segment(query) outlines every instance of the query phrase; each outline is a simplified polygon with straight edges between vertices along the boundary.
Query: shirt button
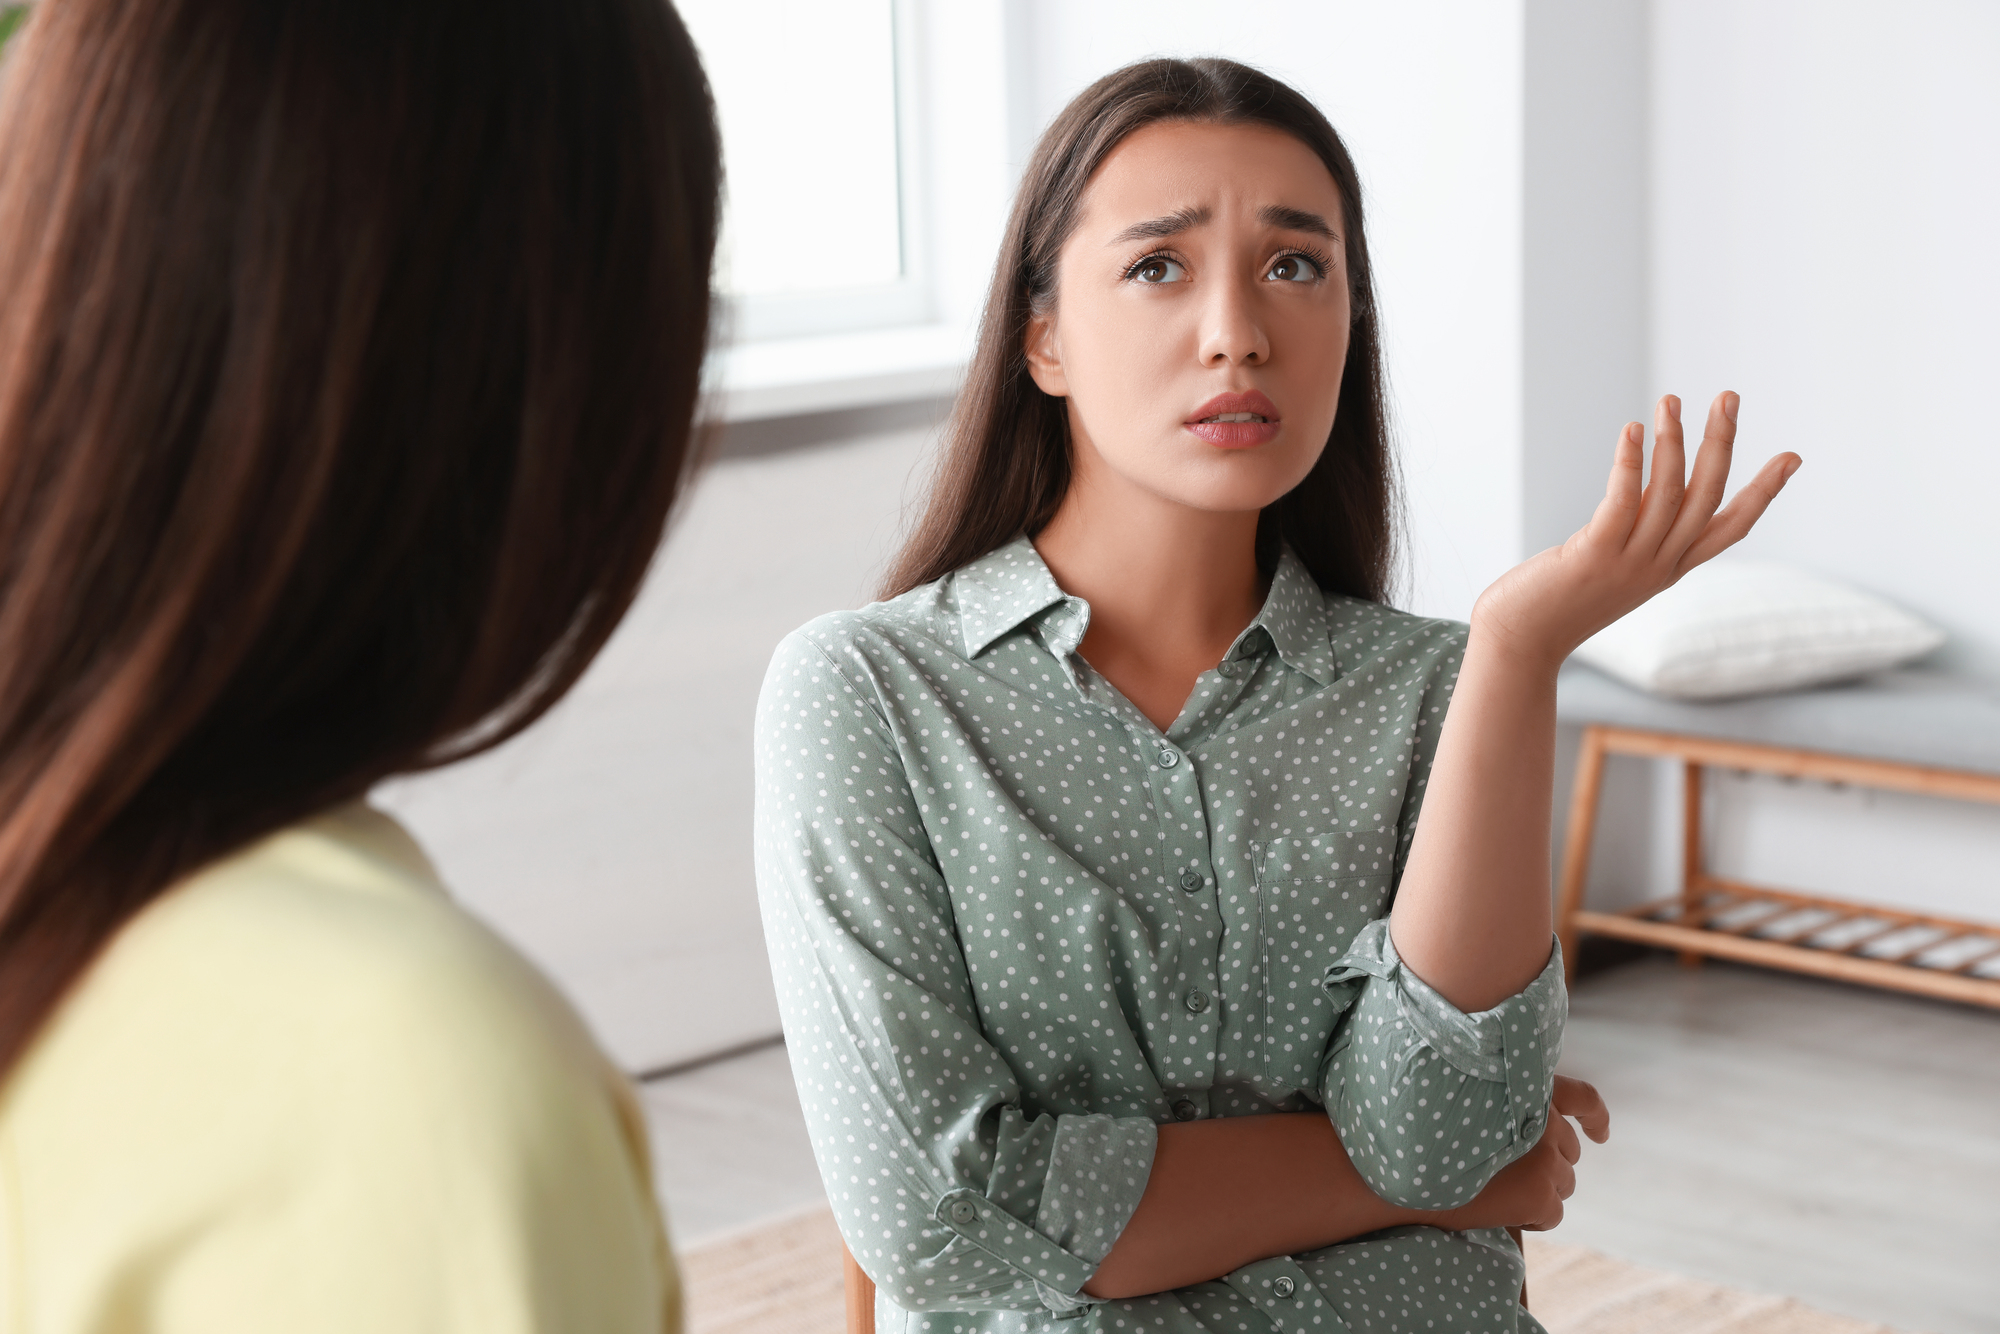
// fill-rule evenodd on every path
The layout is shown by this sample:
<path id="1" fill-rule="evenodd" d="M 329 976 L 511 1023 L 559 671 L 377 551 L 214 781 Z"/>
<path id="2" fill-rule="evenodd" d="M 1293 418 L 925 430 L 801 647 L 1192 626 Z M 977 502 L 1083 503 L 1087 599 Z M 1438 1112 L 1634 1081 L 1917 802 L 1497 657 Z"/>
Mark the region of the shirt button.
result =
<path id="1" fill-rule="evenodd" d="M 1219 674 L 1226 678 L 1233 678 L 1237 676 L 1240 669 L 1238 663 L 1234 660 L 1225 660 L 1219 664 L 1218 669 Z"/>
<path id="2" fill-rule="evenodd" d="M 1180 885 L 1183 890 L 1192 893 L 1197 891 L 1203 886 L 1203 878 L 1200 873 L 1190 869 L 1183 872 L 1180 878 Z"/>
<path id="3" fill-rule="evenodd" d="M 1162 747 L 1157 756 L 1157 764 L 1163 769 L 1171 769 L 1180 763 L 1182 757 L 1178 751 L 1171 747 Z"/>
<path id="4" fill-rule="evenodd" d="M 1274 1281 L 1273 1288 L 1276 1295 L 1281 1298 L 1291 1298 L 1297 1289 L 1294 1280 L 1288 1276 L 1280 1276 Z"/>
<path id="5" fill-rule="evenodd" d="M 1186 993 L 1184 999 L 1185 1006 L 1190 1012 L 1198 1014 L 1206 1011 L 1209 1007 L 1210 999 L 1207 993 L 1198 988 L 1193 988 Z"/>
<path id="6" fill-rule="evenodd" d="M 1173 1104 L 1172 1112 L 1176 1120 L 1182 1122 L 1187 1122 L 1199 1119 L 1200 1115 L 1200 1110 L 1192 1101 L 1184 1099 Z"/>
<path id="7" fill-rule="evenodd" d="M 953 1202 L 949 1209 L 949 1216 L 954 1222 L 964 1225 L 973 1223 L 977 1218 L 977 1209 L 971 1202 L 963 1200 Z"/>

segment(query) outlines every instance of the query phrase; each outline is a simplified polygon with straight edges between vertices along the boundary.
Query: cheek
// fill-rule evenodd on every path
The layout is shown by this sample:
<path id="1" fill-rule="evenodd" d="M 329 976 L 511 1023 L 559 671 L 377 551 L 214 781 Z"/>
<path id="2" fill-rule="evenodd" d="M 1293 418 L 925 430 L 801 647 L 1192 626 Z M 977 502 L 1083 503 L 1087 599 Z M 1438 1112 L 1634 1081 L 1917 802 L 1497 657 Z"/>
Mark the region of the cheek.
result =
<path id="1" fill-rule="evenodd" d="M 1350 340 L 1350 316 L 1348 306 L 1343 302 L 1332 308 L 1325 306 L 1298 321 L 1289 332 L 1288 342 L 1300 362 L 1315 367 L 1322 376 L 1330 371 L 1337 373 L 1344 363 Z"/>
<path id="2" fill-rule="evenodd" d="M 1094 420 L 1108 412 L 1127 414 L 1137 404 L 1159 407 L 1161 391 L 1173 382 L 1182 362 L 1185 339 L 1169 311 L 1134 309 L 1142 303 L 1103 301 L 1095 308 L 1078 312 L 1083 317 L 1072 322 L 1073 336 L 1064 339 L 1064 362 L 1070 385 L 1073 406 Z"/>

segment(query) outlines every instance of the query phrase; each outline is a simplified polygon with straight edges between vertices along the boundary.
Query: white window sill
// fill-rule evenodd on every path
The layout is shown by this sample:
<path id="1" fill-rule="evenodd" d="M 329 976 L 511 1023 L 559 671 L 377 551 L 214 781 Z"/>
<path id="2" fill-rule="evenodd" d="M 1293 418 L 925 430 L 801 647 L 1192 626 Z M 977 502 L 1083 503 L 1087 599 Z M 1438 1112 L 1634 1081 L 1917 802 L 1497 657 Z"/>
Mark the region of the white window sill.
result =
<path id="1" fill-rule="evenodd" d="M 707 371 L 714 417 L 725 422 L 748 421 L 943 396 L 956 390 L 972 348 L 967 331 L 952 325 L 925 325 L 863 331 L 831 336 L 750 342 L 716 350 Z"/>

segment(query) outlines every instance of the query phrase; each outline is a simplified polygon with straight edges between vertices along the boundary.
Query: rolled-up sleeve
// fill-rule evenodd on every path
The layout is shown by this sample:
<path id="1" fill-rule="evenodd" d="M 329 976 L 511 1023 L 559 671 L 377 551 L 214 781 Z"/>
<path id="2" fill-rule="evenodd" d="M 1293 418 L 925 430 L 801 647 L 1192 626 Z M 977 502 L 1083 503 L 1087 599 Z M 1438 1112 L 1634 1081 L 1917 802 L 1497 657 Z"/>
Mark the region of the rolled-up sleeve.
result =
<path id="1" fill-rule="evenodd" d="M 1553 944 L 1547 965 L 1524 989 L 1487 1010 L 1472 1015 L 1459 1010 L 1400 961 L 1386 918 L 1366 926 L 1343 957 L 1326 970 L 1321 985 L 1345 1013 L 1320 1069 L 1319 1092 L 1353 1163 L 1376 1194 L 1401 1207 L 1433 1210 L 1455 1208 L 1471 1200 L 1496 1173 L 1534 1146 L 1545 1126 L 1567 1005 L 1559 946 Z"/>
<path id="2" fill-rule="evenodd" d="M 1151 1168 L 1156 1130 L 1147 1117 L 1028 1113 L 1016 1074 L 982 1030 L 951 903 L 895 733 L 865 680 L 842 672 L 819 646 L 799 633 L 781 644 L 765 681 L 757 723 L 756 853 L 759 894 L 790 1057 L 830 1203 L 850 1249 L 886 1298 L 910 1310 L 1074 1310 L 1091 1300 L 1080 1294 L 1136 1209 Z"/>

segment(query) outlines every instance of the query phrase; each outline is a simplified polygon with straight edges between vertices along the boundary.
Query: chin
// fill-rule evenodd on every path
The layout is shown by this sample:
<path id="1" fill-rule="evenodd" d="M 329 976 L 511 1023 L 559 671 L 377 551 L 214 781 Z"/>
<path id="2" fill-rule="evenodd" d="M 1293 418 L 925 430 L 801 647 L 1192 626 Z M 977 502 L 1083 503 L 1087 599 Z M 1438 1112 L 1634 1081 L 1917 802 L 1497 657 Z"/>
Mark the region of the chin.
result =
<path id="1" fill-rule="evenodd" d="M 1201 510 L 1219 512 L 1261 511 L 1294 488 L 1310 471 L 1313 460 L 1260 451 L 1218 451 L 1197 460 L 1160 490 L 1182 503 Z"/>
<path id="2" fill-rule="evenodd" d="M 1176 478 L 1170 483 L 1154 487 L 1157 493 L 1189 508 L 1211 513 L 1239 513 L 1260 511 L 1279 499 L 1297 484 L 1288 472 L 1283 479 L 1255 478 L 1203 479 Z"/>

